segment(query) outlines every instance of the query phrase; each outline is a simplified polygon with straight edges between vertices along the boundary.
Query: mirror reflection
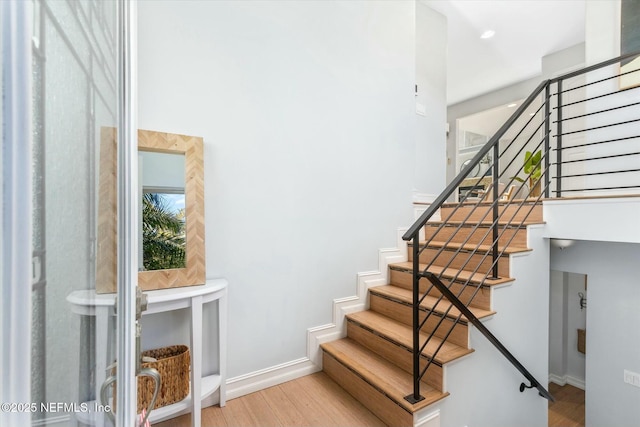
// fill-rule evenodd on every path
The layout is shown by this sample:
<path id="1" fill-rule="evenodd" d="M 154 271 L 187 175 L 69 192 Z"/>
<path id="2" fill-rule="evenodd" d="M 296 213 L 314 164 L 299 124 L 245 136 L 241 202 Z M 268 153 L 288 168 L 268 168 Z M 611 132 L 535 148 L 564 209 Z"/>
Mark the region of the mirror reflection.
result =
<path id="1" fill-rule="evenodd" d="M 199 137 L 138 129 L 139 177 L 138 193 L 139 197 L 138 228 L 139 253 L 135 260 L 139 268 L 138 285 L 143 291 L 199 285 L 205 283 L 203 149 L 203 139 Z M 98 237 L 96 244 L 96 292 L 100 294 L 117 292 L 117 246 L 118 242 L 116 173 L 118 140 L 115 128 L 101 128 L 99 183 L 99 194 L 97 198 L 97 211 Z M 157 241 L 158 246 L 170 247 L 163 254 L 155 258 L 147 256 L 145 261 L 145 247 L 151 250 L 153 246 L 145 245 L 143 233 L 145 225 L 149 236 L 165 235 Z M 158 208 L 173 217 L 171 227 L 161 227 L 154 225 L 150 216 L 143 217 L 144 198 L 148 201 L 148 212 L 157 213 Z"/>
<path id="2" fill-rule="evenodd" d="M 138 265 L 140 271 L 160 270 L 186 268 L 186 239 L 185 190 L 185 158 L 184 154 L 139 151 L 140 192 L 141 196 L 139 229 L 141 242 Z"/>

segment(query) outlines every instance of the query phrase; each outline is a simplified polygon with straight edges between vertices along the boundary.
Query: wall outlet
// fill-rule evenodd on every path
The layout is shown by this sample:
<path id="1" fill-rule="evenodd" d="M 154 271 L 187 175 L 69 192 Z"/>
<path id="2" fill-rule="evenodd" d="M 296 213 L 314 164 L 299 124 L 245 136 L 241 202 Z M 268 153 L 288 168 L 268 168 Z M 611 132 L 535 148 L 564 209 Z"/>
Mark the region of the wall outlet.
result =
<path id="1" fill-rule="evenodd" d="M 640 374 L 631 371 L 625 370 L 624 371 L 624 382 L 632 385 L 638 387 L 640 387 Z"/>

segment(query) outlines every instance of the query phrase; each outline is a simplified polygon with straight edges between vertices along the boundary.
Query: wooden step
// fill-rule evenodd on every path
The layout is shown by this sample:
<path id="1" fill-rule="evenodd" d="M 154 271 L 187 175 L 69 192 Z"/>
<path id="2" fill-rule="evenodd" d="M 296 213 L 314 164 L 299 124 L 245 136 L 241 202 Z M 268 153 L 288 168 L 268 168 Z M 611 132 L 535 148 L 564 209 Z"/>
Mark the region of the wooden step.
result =
<path id="1" fill-rule="evenodd" d="M 464 270 L 460 272 L 454 269 L 444 269 L 440 266 L 431 266 L 427 270 L 437 275 L 441 275 L 441 279 L 455 295 L 461 294 L 460 298 L 464 301 L 471 301 L 469 305 L 486 310 L 491 310 L 491 287 L 509 283 L 514 280 L 508 277 L 497 279 L 487 279 L 483 281 L 484 275 L 477 273 L 473 275 Z M 389 265 L 390 283 L 399 287 L 406 289 L 411 290 L 413 286 L 413 265 L 410 261 L 409 262 L 395 263 Z M 422 278 L 419 283 L 419 291 L 422 294 L 428 291 L 429 295 L 438 297 L 442 294 L 425 278 Z M 421 263 L 419 267 L 421 271 L 425 270 L 427 266 Z"/>
<path id="2" fill-rule="evenodd" d="M 367 310 L 346 315 L 348 321 L 374 334 L 384 338 L 398 346 L 411 350 L 413 348 L 412 333 L 412 328 L 405 324 L 397 321 L 371 310 Z M 426 358 L 431 359 L 440 365 L 447 363 L 473 352 L 473 350 L 446 341 L 443 343 L 439 337 L 432 336 L 422 353 Z M 421 343 L 425 342 L 430 335 L 421 331 L 420 336 Z M 439 347 L 440 349 L 434 358 L 434 353 Z"/>
<path id="3" fill-rule="evenodd" d="M 461 203 L 445 203 L 441 208 L 440 215 L 443 222 L 456 221 L 471 221 L 475 222 L 480 221 L 486 222 L 490 218 L 489 222 L 493 222 L 492 215 L 493 208 L 492 203 L 484 202 L 478 204 L 477 202 Z M 543 223 L 542 210 L 542 203 L 526 202 L 520 207 L 521 201 L 516 201 L 512 203 L 498 203 L 499 219 L 502 222 L 515 222 L 516 224 L 526 220 L 527 224 L 539 223 Z"/>
<path id="4" fill-rule="evenodd" d="M 410 348 L 398 345 L 382 336 L 376 334 L 354 322 L 347 322 L 347 336 L 369 350 L 392 363 L 410 374 L 412 373 L 413 365 L 413 354 Z M 429 366 L 422 380 L 430 386 L 439 391 L 444 391 L 444 383 L 443 366 L 434 361 Z M 427 365 L 430 359 L 425 356 L 421 355 L 419 364 L 422 371 Z"/>
<path id="5" fill-rule="evenodd" d="M 431 240 L 458 243 L 478 244 L 491 245 L 493 242 L 493 231 L 490 224 L 465 223 L 452 221 L 447 223 L 439 222 L 428 222 L 424 228 L 424 237 L 426 241 Z M 520 228 L 506 224 L 498 224 L 498 239 L 500 247 L 508 245 L 514 247 L 527 248 L 527 231 L 525 226 Z"/>
<path id="6" fill-rule="evenodd" d="M 467 320 L 465 316 L 460 315 L 460 311 L 447 300 L 438 297 L 426 295 L 420 305 L 420 309 L 425 312 L 429 311 L 433 311 L 437 316 L 442 317 L 446 316 L 450 319 L 456 319 L 460 316 L 460 321 L 466 324 Z M 401 304 L 411 308 L 413 297 L 412 291 L 393 285 L 383 285 L 370 288 L 370 293 L 388 299 L 399 302 Z M 476 317 L 480 319 L 494 315 L 494 311 L 484 309 L 473 306 L 467 307 Z M 461 300 L 466 305 L 467 301 Z M 411 325 L 411 321 L 407 324 Z"/>
<path id="7" fill-rule="evenodd" d="M 435 311 L 428 315 L 429 311 L 421 307 L 419 318 L 421 322 L 426 318 L 425 324 L 421 330 L 427 333 L 433 333 L 438 337 L 465 348 L 469 348 L 469 337 L 468 324 L 466 320 L 461 320 L 456 322 L 455 318 Z M 369 298 L 371 310 L 411 327 L 413 319 L 413 310 L 410 302 L 395 297 L 393 291 L 389 296 L 385 290 L 379 290 L 374 293 L 375 288 L 371 288 Z M 395 288 L 409 293 L 411 297 L 412 292 L 401 288 Z M 439 304 L 438 307 L 443 308 L 445 304 Z"/>
<path id="8" fill-rule="evenodd" d="M 484 274 L 491 274 L 492 266 L 493 262 L 491 252 L 491 247 L 486 245 L 462 245 L 453 243 L 437 242 L 432 241 L 425 247 L 423 242 L 421 246 L 422 251 L 419 259 L 420 263 L 436 265 L 448 268 L 459 269 Z M 509 255 L 513 253 L 526 252 L 531 250 L 524 248 L 507 248 L 499 247 L 499 252 L 503 254 L 498 258 L 499 277 L 509 277 L 510 273 L 510 268 Z M 409 243 L 409 261 L 413 261 L 413 245 Z"/>
<path id="9" fill-rule="evenodd" d="M 322 344 L 323 356 L 323 369 L 329 376 L 362 403 L 383 421 L 389 425 L 398 426 L 413 426 L 413 413 L 446 397 L 449 394 L 434 389 L 425 383 L 421 383 L 421 394 L 425 399 L 415 404 L 410 403 L 403 398 L 413 392 L 413 381 L 411 375 L 383 358 L 373 353 L 349 338 Z"/>
<path id="10" fill-rule="evenodd" d="M 455 250 L 459 249 L 470 252 L 476 250 L 483 253 L 489 252 L 493 249 L 493 245 L 481 244 L 464 244 L 442 241 L 437 241 L 433 240 L 428 243 L 427 247 L 440 248 L 444 247 L 448 250 Z M 510 245 L 506 247 L 504 246 L 498 245 L 498 250 L 503 256 L 507 256 L 511 254 L 531 251 L 531 249 L 524 247 L 514 247 Z M 426 241 L 420 241 L 421 247 L 426 245 Z"/>
<path id="11" fill-rule="evenodd" d="M 422 271 L 426 270 L 442 278 L 442 280 L 454 281 L 463 284 L 470 284 L 487 287 L 505 284 L 515 279 L 508 277 L 502 277 L 497 279 L 493 279 L 489 276 L 479 273 L 472 274 L 472 272 L 450 268 L 445 268 L 441 266 L 432 266 L 427 269 L 427 264 L 420 263 L 418 268 Z M 391 263 L 389 266 L 391 273 L 395 272 L 411 273 L 413 268 L 413 262 L 408 262 Z M 407 284 L 411 288 L 411 278 Z M 394 284 L 400 284 L 400 281 L 393 281 Z"/>

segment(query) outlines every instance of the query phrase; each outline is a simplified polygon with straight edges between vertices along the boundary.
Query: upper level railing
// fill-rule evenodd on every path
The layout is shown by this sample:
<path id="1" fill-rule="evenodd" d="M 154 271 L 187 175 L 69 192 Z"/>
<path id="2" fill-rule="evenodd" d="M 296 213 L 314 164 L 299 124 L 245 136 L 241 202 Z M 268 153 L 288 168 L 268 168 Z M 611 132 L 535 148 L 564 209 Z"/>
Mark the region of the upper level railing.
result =
<path id="1" fill-rule="evenodd" d="M 406 399 L 415 402 L 421 400 L 419 383 L 458 321 L 466 320 L 474 324 L 529 381 L 530 385 L 521 384 L 520 389 L 536 387 L 542 396 L 554 400 L 548 392 L 504 346 L 500 341 L 487 330 L 468 308 L 482 287 L 471 284 L 500 278 L 499 260 L 506 252 L 516 235 L 515 231 L 526 226 L 528 216 L 543 198 L 574 196 L 640 193 L 640 57 L 640 51 L 607 61 L 542 82 L 522 103 L 508 120 L 479 151 L 402 237 L 411 243 L 413 259 L 413 355 L 414 391 Z M 439 317 L 433 331 L 439 331 L 440 345 L 429 355 L 422 354 L 429 343 L 436 340 L 433 333 L 421 339 L 421 329 L 432 316 Z M 448 309 L 438 314 L 423 303 L 428 294 L 439 296 L 432 307 L 449 302 Z M 459 203 L 448 206 L 449 213 L 437 219 L 442 207 L 453 198 Z M 428 221 L 432 222 L 428 236 L 421 241 L 421 233 Z M 446 333 L 442 332 L 447 317 L 454 319 Z M 422 255 L 429 248 L 429 258 Z M 459 233 L 465 228 L 470 231 L 465 234 Z"/>

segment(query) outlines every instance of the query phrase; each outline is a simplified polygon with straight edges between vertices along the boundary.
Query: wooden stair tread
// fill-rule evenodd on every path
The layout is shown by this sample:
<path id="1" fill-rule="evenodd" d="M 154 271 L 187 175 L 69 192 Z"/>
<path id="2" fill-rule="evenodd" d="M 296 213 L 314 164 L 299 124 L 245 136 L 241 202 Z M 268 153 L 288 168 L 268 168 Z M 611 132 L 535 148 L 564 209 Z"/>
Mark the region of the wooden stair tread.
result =
<path id="1" fill-rule="evenodd" d="M 412 333 L 411 327 L 373 311 L 368 310 L 349 314 L 346 316 L 349 321 L 352 321 L 369 330 L 393 342 L 410 350 L 413 348 Z M 473 350 L 456 345 L 449 342 L 445 341 L 433 360 L 441 365 L 452 361 L 473 352 Z M 433 354 L 443 341 L 440 337 L 432 336 L 429 342 L 421 354 L 430 359 L 433 358 Z M 422 332 L 421 331 L 420 336 L 421 345 L 425 342 L 430 335 Z"/>
<path id="2" fill-rule="evenodd" d="M 370 288 L 370 292 L 379 295 L 399 301 L 412 306 L 413 296 L 413 291 L 390 284 Z M 460 311 L 455 307 L 449 308 L 451 304 L 448 300 L 444 299 L 438 302 L 438 298 L 426 295 L 419 307 L 428 310 L 432 310 L 442 315 L 449 309 L 447 317 L 456 319 L 460 314 Z M 495 311 L 486 310 L 469 305 L 468 309 L 479 319 L 493 315 Z M 466 322 L 467 320 L 466 315 L 460 318 Z"/>
<path id="3" fill-rule="evenodd" d="M 494 279 L 489 278 L 483 273 L 473 273 L 469 271 L 452 268 L 445 268 L 441 266 L 433 265 L 427 268 L 427 264 L 419 264 L 420 271 L 427 271 L 447 279 L 454 279 L 459 282 L 462 281 L 487 286 L 493 286 L 508 283 L 514 281 L 514 279 L 509 277 Z M 389 268 L 397 270 L 402 270 L 412 272 L 413 270 L 413 262 L 401 262 L 389 264 Z"/>
<path id="4" fill-rule="evenodd" d="M 455 207 L 460 205 L 465 206 L 472 206 L 479 205 L 477 206 L 487 207 L 492 205 L 494 203 L 491 201 L 484 201 L 479 203 L 475 199 L 474 201 L 464 202 L 446 202 L 442 204 L 442 207 L 447 208 Z M 518 204 L 522 203 L 522 199 L 513 199 L 509 201 L 500 201 L 496 204 L 499 206 L 504 206 Z M 540 201 L 528 200 L 523 203 L 522 206 L 528 206 L 535 205 L 542 206 L 542 201 L 547 199 L 541 199 Z"/>
<path id="5" fill-rule="evenodd" d="M 428 244 L 424 241 L 420 241 L 420 247 L 424 247 L 425 245 L 429 248 L 445 248 L 445 250 L 454 251 L 458 249 L 465 251 L 473 251 L 477 249 L 476 253 L 483 254 L 492 250 L 492 245 L 463 244 L 452 242 L 430 241 Z M 511 245 L 507 247 L 501 246 L 497 247 L 500 252 L 503 252 L 501 256 L 507 256 L 515 253 L 530 252 L 531 249 L 524 247 L 515 247 Z M 411 243 L 409 243 L 410 247 Z"/>
<path id="6" fill-rule="evenodd" d="M 345 338 L 320 345 L 322 349 L 374 387 L 407 411 L 413 413 L 446 397 L 449 393 L 436 390 L 425 383 L 421 382 L 421 394 L 425 399 L 415 404 L 410 403 L 403 398 L 413 392 L 413 380 L 411 375 L 385 359 L 368 350 L 350 338 Z"/>
<path id="7" fill-rule="evenodd" d="M 471 220 L 465 222 L 457 220 L 449 220 L 447 221 L 428 221 L 425 226 L 439 226 L 444 224 L 445 227 L 459 227 L 468 228 L 478 226 L 478 228 L 489 228 L 493 223 L 493 219 L 488 222 L 484 221 L 479 223 L 477 221 Z M 536 221 L 530 221 L 528 220 L 522 223 L 518 222 L 517 224 L 513 222 L 503 221 L 499 221 L 498 224 L 499 228 L 518 229 L 525 229 L 529 225 L 533 225 L 544 224 L 544 222 Z"/>

